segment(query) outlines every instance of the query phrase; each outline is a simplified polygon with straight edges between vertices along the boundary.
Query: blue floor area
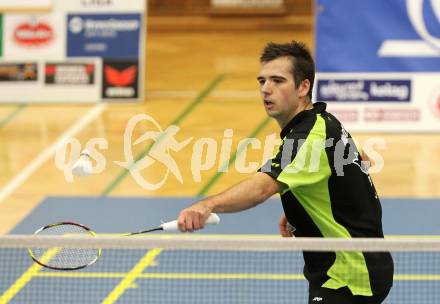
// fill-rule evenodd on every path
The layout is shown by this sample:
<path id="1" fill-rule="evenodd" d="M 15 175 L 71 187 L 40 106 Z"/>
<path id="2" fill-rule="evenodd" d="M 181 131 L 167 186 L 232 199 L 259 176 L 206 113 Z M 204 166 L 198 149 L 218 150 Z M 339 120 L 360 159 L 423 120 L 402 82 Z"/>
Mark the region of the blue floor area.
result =
<path id="1" fill-rule="evenodd" d="M 247 252 L 239 254 L 235 252 L 205 252 L 195 251 L 177 252 L 165 250 L 158 255 L 152 265 L 142 271 L 142 275 L 136 278 L 120 296 L 117 303 L 167 303 L 171 304 L 218 303 L 254 304 L 259 303 L 306 303 L 307 293 L 307 282 L 301 277 L 303 264 L 301 253 L 267 252 Z M 76 221 L 89 226 L 98 233 L 124 233 L 156 226 L 162 221 L 174 220 L 181 209 L 189 205 L 194 200 L 190 198 L 58 197 L 48 197 L 12 230 L 10 234 L 30 234 L 40 226 L 59 221 Z M 43 269 L 32 275 L 32 279 L 25 283 L 20 290 L 8 303 L 101 303 L 144 256 L 149 251 L 147 249 L 128 252 L 123 251 L 107 250 L 96 264 L 83 270 L 65 273 Z M 409 304 L 440 303 L 440 253 L 394 253 L 395 269 L 395 283 L 390 295 L 384 303 Z M 440 225 L 438 218 L 440 203 L 437 199 L 396 199 L 382 199 L 384 230 L 386 235 L 439 235 Z M 277 225 L 282 209 L 279 199 L 272 199 L 258 207 L 237 214 L 221 214 L 221 223 L 217 226 L 208 226 L 198 234 L 277 234 Z M 32 264 L 25 250 L 1 249 L 0 254 L 0 297 Z M 249 278 L 226 278 L 228 274 L 249 276 L 257 275 Z M 265 279 L 257 278 L 261 274 L 271 274 L 271 278 Z M 218 261 L 214 264 L 209 264 L 211 260 Z"/>
<path id="2" fill-rule="evenodd" d="M 174 220 L 178 216 L 179 211 L 193 202 L 193 198 L 178 198 L 174 197 L 164 198 L 101 197 L 48 197 L 11 231 L 12 234 L 28 234 L 49 223 L 68 220 L 78 222 L 88 226 L 99 233 L 121 233 L 141 230 L 147 228 L 157 226 L 162 221 Z M 416 199 L 394 198 L 392 199 L 382 199 L 384 234 L 389 235 L 440 235 L 440 199 Z M 205 230 L 198 233 L 223 234 L 278 234 L 277 226 L 279 218 L 282 212 L 282 207 L 279 199 L 272 199 L 252 209 L 236 214 L 221 214 L 221 224 L 214 227 L 206 226 Z"/>

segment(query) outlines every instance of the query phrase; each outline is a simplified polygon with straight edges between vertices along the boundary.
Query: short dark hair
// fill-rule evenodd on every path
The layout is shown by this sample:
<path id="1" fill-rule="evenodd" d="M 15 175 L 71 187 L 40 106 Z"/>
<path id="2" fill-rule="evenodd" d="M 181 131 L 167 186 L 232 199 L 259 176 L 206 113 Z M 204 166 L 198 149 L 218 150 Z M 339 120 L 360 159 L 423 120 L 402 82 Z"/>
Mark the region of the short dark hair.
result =
<path id="1" fill-rule="evenodd" d="M 307 78 L 310 82 L 310 89 L 308 93 L 311 101 L 312 97 L 312 93 L 315 74 L 315 64 L 311 54 L 308 48 L 303 42 L 293 41 L 289 43 L 280 44 L 271 42 L 266 45 L 261 55 L 260 60 L 261 63 L 265 63 L 281 57 L 287 57 L 291 59 L 292 63 L 292 72 L 296 88 L 298 88 L 301 82 Z"/>

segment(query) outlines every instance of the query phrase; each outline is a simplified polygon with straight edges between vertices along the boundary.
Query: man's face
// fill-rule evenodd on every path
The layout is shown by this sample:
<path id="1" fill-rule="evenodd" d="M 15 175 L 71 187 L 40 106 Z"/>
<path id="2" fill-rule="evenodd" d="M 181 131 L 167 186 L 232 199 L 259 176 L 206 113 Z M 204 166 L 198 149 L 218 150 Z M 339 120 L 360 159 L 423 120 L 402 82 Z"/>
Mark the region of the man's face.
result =
<path id="1" fill-rule="evenodd" d="M 298 107 L 300 96 L 305 96 L 301 91 L 301 84 L 298 89 L 296 89 L 292 73 L 292 61 L 287 57 L 281 57 L 268 62 L 266 62 L 261 64 L 260 72 L 257 78 L 260 85 L 260 92 L 267 114 L 277 120 L 281 126 L 286 125 L 296 113 Z"/>

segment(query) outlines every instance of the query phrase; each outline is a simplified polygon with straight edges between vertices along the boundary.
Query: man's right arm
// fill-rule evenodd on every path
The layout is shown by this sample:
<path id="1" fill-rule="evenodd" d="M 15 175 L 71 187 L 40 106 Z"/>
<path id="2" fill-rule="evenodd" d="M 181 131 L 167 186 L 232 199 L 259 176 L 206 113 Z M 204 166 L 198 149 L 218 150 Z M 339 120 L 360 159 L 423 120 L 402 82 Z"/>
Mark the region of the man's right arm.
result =
<path id="1" fill-rule="evenodd" d="M 259 172 L 253 176 L 233 186 L 227 190 L 221 193 L 204 199 L 181 211 L 178 220 L 178 226 L 181 231 L 193 231 L 203 228 L 204 223 L 211 212 L 225 213 L 236 212 L 251 208 L 263 202 L 275 194 L 281 192 L 283 188 L 283 184 L 275 180 L 265 173 Z"/>

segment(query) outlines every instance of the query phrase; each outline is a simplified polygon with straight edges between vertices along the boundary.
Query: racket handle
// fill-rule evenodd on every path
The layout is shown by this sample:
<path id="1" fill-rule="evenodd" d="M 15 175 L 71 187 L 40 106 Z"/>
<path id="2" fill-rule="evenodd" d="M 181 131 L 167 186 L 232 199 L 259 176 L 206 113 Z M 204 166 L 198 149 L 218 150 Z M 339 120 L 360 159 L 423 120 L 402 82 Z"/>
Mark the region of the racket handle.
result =
<path id="1" fill-rule="evenodd" d="M 178 224 L 177 220 L 175 220 L 173 221 L 167 222 L 162 224 L 160 227 L 165 231 L 177 231 L 178 229 Z M 219 216 L 217 214 L 213 213 L 212 212 L 205 222 L 205 224 L 215 225 L 219 224 L 220 220 Z"/>

